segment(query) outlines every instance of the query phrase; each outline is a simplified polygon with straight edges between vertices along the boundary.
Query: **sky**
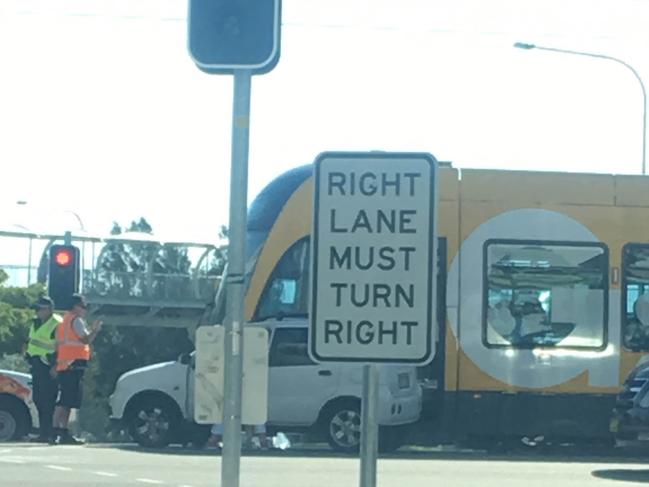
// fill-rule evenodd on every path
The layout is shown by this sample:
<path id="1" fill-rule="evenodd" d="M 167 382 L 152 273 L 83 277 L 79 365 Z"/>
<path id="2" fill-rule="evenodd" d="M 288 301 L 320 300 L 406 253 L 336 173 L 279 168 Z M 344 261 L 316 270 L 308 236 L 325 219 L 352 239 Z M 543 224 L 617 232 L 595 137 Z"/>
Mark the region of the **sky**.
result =
<path id="1" fill-rule="evenodd" d="M 274 72 L 252 78 L 249 201 L 271 180 L 286 169 L 312 162 L 320 152 L 330 150 L 426 151 L 461 168 L 495 168 L 635 174 L 641 172 L 643 99 L 638 81 L 628 69 L 612 61 L 511 47 L 517 41 L 615 56 L 629 63 L 649 84 L 649 1 L 636 0 L 398 0 L 283 0 L 282 55 Z M 228 223 L 232 77 L 206 75 L 195 67 L 187 52 L 186 0 L 0 0 L 0 228 L 20 226 L 36 232 L 80 230 L 80 219 L 86 231 L 95 236 L 107 235 L 114 220 L 124 225 L 142 216 L 150 220 L 158 239 L 215 242 L 221 225 Z"/>

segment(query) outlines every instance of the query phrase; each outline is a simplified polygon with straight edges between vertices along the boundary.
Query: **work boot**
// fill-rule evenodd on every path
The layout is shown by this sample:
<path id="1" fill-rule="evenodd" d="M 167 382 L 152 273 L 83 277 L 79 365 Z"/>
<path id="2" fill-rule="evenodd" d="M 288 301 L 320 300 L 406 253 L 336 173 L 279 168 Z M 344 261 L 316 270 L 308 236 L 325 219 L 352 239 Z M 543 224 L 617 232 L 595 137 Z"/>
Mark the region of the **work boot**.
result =
<path id="1" fill-rule="evenodd" d="M 56 429 L 52 438 L 49 443 L 52 445 L 82 445 L 86 442 L 71 435 L 67 429 Z"/>
<path id="2" fill-rule="evenodd" d="M 57 428 L 53 428 L 52 431 L 52 435 L 49 437 L 48 442 L 51 445 L 58 445 L 60 441 L 61 433 L 61 429 Z"/>
<path id="3" fill-rule="evenodd" d="M 85 441 L 81 439 L 76 438 L 70 434 L 66 434 L 66 435 L 61 436 L 59 441 L 58 444 L 61 445 L 84 445 Z"/>
<path id="4" fill-rule="evenodd" d="M 215 450 L 219 452 L 221 452 L 222 448 L 222 439 L 220 435 L 217 435 L 211 434 L 206 444 L 206 448 L 211 450 Z"/>

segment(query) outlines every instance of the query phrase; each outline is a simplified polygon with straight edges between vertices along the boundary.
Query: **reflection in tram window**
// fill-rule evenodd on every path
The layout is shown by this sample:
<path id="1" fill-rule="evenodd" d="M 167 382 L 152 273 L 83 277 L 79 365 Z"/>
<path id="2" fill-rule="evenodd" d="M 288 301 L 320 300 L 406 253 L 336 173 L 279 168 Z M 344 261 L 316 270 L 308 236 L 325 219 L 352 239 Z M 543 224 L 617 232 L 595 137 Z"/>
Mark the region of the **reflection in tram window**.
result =
<path id="1" fill-rule="evenodd" d="M 262 296 L 256 314 L 256 320 L 262 320 L 273 317 L 306 316 L 308 309 L 309 275 L 309 239 L 305 238 L 299 241 L 289 248 L 277 264 Z"/>
<path id="2" fill-rule="evenodd" d="M 485 243 L 485 268 L 484 273 L 485 311 L 483 315 L 484 336 L 486 345 L 524 348 L 541 347 L 564 347 L 599 348 L 605 345 L 607 319 L 608 251 L 604 245 L 593 243 L 535 242 L 530 241 L 490 240 Z"/>
<path id="3" fill-rule="evenodd" d="M 624 345 L 631 350 L 649 350 L 649 245 L 629 244 L 623 249 L 623 288 L 626 303 L 623 327 Z"/>

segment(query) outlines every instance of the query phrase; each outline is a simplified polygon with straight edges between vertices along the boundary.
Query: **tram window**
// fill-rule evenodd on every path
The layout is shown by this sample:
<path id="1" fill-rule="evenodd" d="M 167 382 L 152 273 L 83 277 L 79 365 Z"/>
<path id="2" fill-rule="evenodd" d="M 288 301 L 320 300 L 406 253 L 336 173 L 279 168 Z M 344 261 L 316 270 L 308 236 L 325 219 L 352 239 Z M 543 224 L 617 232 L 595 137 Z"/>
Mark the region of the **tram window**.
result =
<path id="1" fill-rule="evenodd" d="M 605 346 L 606 336 L 608 297 L 608 250 L 603 244 L 501 240 L 490 240 L 485 243 L 484 254 L 484 290 L 483 337 L 487 346 L 498 346 L 523 348 L 544 347 L 599 348 Z"/>
<path id="2" fill-rule="evenodd" d="M 308 310 L 309 274 L 309 239 L 302 239 L 286 251 L 275 267 L 260 300 L 256 315 L 257 321 L 273 317 L 306 315 Z"/>
<path id="3" fill-rule="evenodd" d="M 623 288 L 625 308 L 623 320 L 623 332 L 624 346 L 632 350 L 649 350 L 649 245 L 635 244 L 627 244 L 623 250 Z"/>
<path id="4" fill-rule="evenodd" d="M 306 328 L 297 328 L 293 329 L 285 328 L 278 328 L 274 334 L 273 341 L 271 345 L 269 357 L 269 366 L 292 366 L 315 365 L 308 355 L 308 336 Z"/>

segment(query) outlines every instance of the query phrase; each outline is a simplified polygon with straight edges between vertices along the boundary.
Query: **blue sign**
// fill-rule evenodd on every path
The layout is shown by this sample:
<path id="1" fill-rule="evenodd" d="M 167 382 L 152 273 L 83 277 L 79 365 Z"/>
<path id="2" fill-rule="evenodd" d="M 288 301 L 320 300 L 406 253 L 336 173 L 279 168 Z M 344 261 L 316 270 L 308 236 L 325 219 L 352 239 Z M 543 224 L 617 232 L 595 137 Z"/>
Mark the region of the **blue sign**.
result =
<path id="1" fill-rule="evenodd" d="M 281 0 L 190 0 L 188 21 L 189 31 L 189 51 L 192 58 L 199 68 L 209 73 L 220 74 L 230 74 L 239 69 L 251 70 L 255 74 L 262 74 L 271 71 L 279 60 L 280 48 L 281 14 Z"/>

